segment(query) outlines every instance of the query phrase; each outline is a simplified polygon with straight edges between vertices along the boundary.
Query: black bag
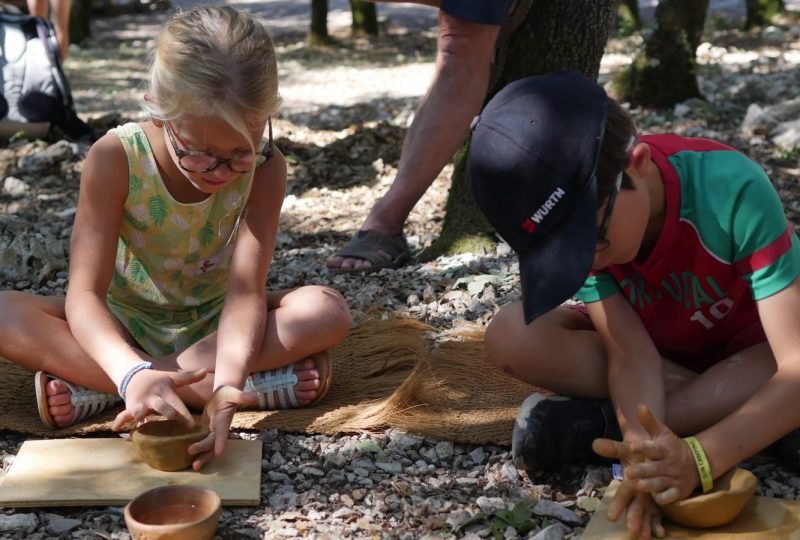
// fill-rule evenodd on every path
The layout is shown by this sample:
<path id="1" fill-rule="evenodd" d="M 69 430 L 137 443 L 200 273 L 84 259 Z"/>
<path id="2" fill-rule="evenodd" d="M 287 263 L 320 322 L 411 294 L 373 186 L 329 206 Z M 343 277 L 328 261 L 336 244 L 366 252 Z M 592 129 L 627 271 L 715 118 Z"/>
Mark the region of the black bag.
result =
<path id="1" fill-rule="evenodd" d="M 10 136 L 19 131 L 24 131 L 29 135 L 40 136 L 49 132 L 52 126 L 60 126 L 66 136 L 75 139 L 91 139 L 93 135 L 92 129 L 77 117 L 68 83 L 61 66 L 59 50 L 52 23 L 42 18 L 19 13 L 0 13 L 0 92 L 0 136 Z"/>

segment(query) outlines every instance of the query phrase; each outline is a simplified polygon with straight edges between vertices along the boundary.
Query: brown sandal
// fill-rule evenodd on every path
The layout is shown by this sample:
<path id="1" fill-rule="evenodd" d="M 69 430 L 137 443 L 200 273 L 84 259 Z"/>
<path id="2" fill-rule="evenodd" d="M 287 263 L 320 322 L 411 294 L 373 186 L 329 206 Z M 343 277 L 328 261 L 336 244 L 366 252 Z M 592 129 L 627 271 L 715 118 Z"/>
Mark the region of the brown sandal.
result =
<path id="1" fill-rule="evenodd" d="M 353 238 L 340 250 L 333 256 L 336 257 L 361 259 L 370 262 L 371 266 L 363 268 L 328 268 L 333 273 L 369 273 L 385 268 L 396 268 L 406 263 L 412 257 L 405 237 L 401 234 L 392 237 L 373 230 L 359 230 Z"/>

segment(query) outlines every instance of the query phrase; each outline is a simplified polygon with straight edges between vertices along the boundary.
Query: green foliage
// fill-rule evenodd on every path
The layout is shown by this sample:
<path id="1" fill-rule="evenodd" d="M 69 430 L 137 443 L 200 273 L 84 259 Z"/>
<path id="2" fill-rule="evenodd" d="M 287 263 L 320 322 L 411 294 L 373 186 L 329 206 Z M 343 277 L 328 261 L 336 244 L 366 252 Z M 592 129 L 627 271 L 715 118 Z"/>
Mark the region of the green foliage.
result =
<path id="1" fill-rule="evenodd" d="M 779 157 L 780 160 L 788 165 L 794 165 L 800 162 L 800 147 L 795 147 L 791 149 L 783 149 Z"/>
<path id="2" fill-rule="evenodd" d="M 458 534 L 471 525 L 485 522 L 490 525 L 492 535 L 495 540 L 503 540 L 506 528 L 511 527 L 516 530 L 518 535 L 523 536 L 537 527 L 543 527 L 547 525 L 547 521 L 534 517 L 533 510 L 538 501 L 533 497 L 526 497 L 517 501 L 505 509 L 490 515 L 486 515 L 480 511 L 476 512 L 470 518 L 453 529 L 452 534 Z"/>

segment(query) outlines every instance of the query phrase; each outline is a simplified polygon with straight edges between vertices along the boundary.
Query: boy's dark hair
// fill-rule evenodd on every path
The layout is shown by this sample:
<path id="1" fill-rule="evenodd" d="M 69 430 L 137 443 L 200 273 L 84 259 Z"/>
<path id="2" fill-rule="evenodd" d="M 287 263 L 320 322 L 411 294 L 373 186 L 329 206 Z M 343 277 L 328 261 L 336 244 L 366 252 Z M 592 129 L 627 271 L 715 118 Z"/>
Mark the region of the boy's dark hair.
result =
<path id="1" fill-rule="evenodd" d="M 599 154 L 596 173 L 597 185 L 597 203 L 598 209 L 604 204 L 614 189 L 617 175 L 626 167 L 629 156 L 631 139 L 637 135 L 636 127 L 629 113 L 616 101 L 609 97 L 608 102 L 605 131 Z M 627 174 L 623 173 L 621 189 L 634 189 L 633 182 Z"/>

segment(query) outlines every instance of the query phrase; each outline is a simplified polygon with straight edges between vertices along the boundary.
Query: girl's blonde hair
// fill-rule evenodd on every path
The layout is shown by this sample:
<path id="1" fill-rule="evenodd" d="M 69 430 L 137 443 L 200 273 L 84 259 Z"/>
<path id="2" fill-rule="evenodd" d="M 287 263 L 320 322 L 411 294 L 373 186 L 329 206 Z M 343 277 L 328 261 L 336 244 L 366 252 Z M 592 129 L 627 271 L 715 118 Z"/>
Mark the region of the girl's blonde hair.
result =
<path id="1" fill-rule="evenodd" d="M 145 105 L 148 113 L 157 118 L 168 120 L 187 118 L 219 117 L 250 141 L 252 123 L 264 121 L 278 110 L 280 102 L 276 61 L 273 43 L 263 22 L 252 16 L 228 6 L 201 6 L 171 18 L 158 35 L 150 69 L 150 86 Z"/>

